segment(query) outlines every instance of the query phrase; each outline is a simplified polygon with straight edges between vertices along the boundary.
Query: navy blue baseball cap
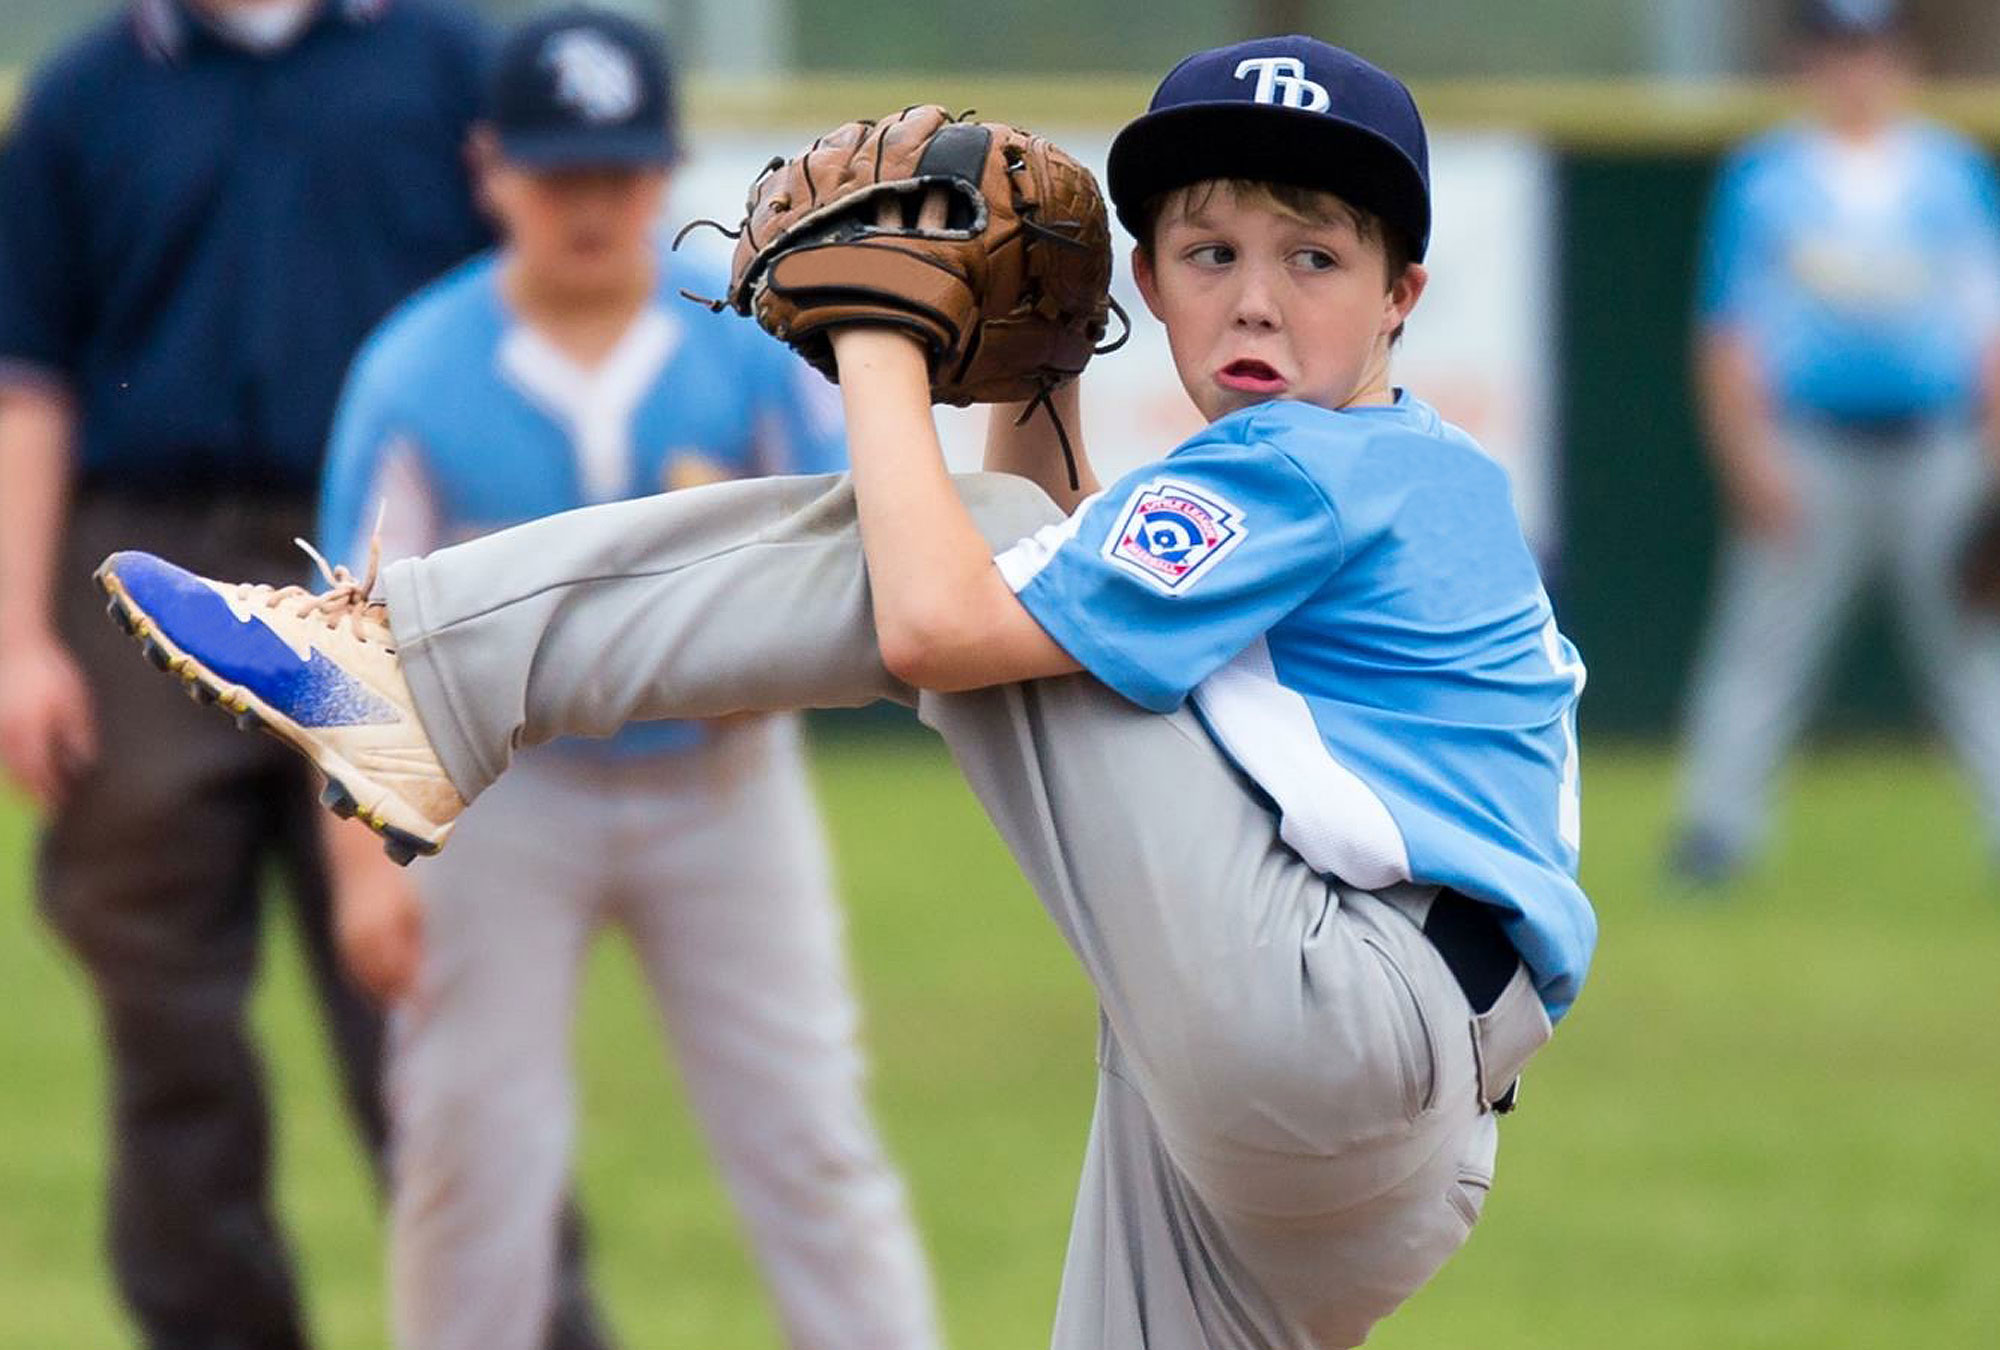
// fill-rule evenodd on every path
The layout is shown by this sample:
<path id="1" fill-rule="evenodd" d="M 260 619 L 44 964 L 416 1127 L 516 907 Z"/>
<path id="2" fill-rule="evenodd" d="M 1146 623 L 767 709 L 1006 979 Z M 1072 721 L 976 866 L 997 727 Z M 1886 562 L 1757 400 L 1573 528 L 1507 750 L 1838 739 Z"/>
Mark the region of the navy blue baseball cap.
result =
<path id="1" fill-rule="evenodd" d="M 1794 28 L 1807 39 L 1853 43 L 1883 41 L 1901 36 L 1906 30 L 1906 14 L 1897 0 L 1800 0 L 1794 11 Z"/>
<path id="2" fill-rule="evenodd" d="M 1304 35 L 1257 39 L 1197 53 L 1180 62 L 1160 83 L 1146 113 L 1125 127 L 1112 143 L 1108 168 L 1109 192 L 1120 222 L 1136 236 L 1141 232 L 1143 207 L 1159 194 L 1202 181 L 1225 179 L 1265 181 L 1327 191 L 1378 216 L 1406 237 L 1418 261 L 1426 253 L 1431 225 L 1427 138 L 1414 98 L 1400 80 L 1352 53 Z"/>
<path id="3" fill-rule="evenodd" d="M 495 129 L 505 160 L 529 169 L 625 166 L 662 168 L 678 161 L 680 149 L 671 69 L 662 40 L 648 28 L 624 16 L 601 9 L 574 7 L 539 16 L 512 30 L 501 43 L 488 92 L 486 119 Z"/>

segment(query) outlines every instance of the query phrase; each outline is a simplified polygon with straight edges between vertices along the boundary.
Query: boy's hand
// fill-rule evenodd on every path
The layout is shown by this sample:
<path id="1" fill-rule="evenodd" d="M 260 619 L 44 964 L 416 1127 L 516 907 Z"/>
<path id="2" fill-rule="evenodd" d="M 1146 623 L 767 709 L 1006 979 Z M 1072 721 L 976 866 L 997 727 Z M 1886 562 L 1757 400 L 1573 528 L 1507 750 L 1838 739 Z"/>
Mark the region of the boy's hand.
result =
<path id="1" fill-rule="evenodd" d="M 366 876 L 347 878 L 335 888 L 335 938 L 343 964 L 353 982 L 378 1003 L 386 1005 L 401 1001 L 414 990 L 423 952 L 423 909 L 412 883 L 401 869 L 371 869 Z"/>
<path id="2" fill-rule="evenodd" d="M 59 808 L 75 778 L 93 762 L 97 753 L 95 721 L 87 686 L 68 651 L 52 637 L 9 647 L 0 658 L 0 761 L 9 777 L 26 790 L 45 811 Z"/>

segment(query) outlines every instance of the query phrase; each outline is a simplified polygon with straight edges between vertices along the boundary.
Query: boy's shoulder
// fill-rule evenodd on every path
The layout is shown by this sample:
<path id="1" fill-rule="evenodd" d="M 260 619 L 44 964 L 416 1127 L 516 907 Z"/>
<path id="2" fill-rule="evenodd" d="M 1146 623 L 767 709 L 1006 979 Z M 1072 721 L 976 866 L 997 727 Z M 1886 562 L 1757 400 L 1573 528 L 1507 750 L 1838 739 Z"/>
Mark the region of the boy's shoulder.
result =
<path id="1" fill-rule="evenodd" d="M 1506 470 L 1467 433 L 1443 419 L 1431 405 L 1401 390 L 1393 404 L 1336 411 L 1294 401 L 1275 401 L 1242 409 L 1216 421 L 1169 456 L 1161 465 L 1166 481 L 1186 483 L 1209 492 L 1230 509 L 1297 517 L 1325 515 L 1350 547 L 1408 511 L 1429 512 L 1444 508 L 1495 522 L 1514 521 L 1511 485 Z"/>
<path id="2" fill-rule="evenodd" d="M 19 111 L 29 110 L 52 122 L 71 126 L 132 103 L 131 91 L 143 82 L 149 61 L 139 39 L 130 10 L 104 16 L 61 46 L 27 77 Z"/>
<path id="3" fill-rule="evenodd" d="M 1992 160 L 1984 148 L 1974 139 L 1953 127 L 1926 119 L 1914 119 L 1905 124 L 1903 131 L 1908 143 L 1915 151 L 1933 162 L 1964 170 L 1986 172 L 1991 170 Z"/>
<path id="4" fill-rule="evenodd" d="M 1291 400 L 1277 400 L 1243 409 L 1219 419 L 1182 449 L 1203 445 L 1240 447 L 1246 455 L 1269 453 L 1287 457 L 1311 474 L 1348 472 L 1364 464 L 1423 463 L 1457 465 L 1468 471 L 1500 468 L 1469 433 L 1444 419 L 1433 406 L 1405 390 L 1398 390 L 1392 403 L 1335 410 Z"/>
<path id="5" fill-rule="evenodd" d="M 1716 182 L 1723 194 L 1790 192 L 1788 184 L 1797 174 L 1809 172 L 1816 148 L 1824 133 L 1801 119 L 1772 126 L 1741 141 L 1724 155 L 1718 168 Z"/>
<path id="6" fill-rule="evenodd" d="M 356 359 L 354 380 L 378 392 L 397 387 L 419 387 L 495 339 L 499 330 L 496 279 L 497 255 L 488 253 L 476 256 L 424 286 L 400 304 L 369 336 Z"/>

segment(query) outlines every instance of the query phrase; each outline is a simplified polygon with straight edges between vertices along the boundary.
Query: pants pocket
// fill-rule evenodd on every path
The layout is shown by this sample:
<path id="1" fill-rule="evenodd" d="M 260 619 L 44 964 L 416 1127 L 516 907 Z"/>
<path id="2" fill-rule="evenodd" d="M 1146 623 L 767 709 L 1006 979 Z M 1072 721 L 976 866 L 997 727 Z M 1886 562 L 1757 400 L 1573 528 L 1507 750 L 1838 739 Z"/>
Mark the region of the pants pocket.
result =
<path id="1" fill-rule="evenodd" d="M 1434 1033 L 1409 976 L 1385 945 L 1372 936 L 1363 936 L 1363 942 L 1372 951 L 1383 968 L 1398 1015 L 1393 1020 L 1398 1062 L 1402 1083 L 1402 1107 L 1405 1118 L 1413 1120 L 1434 1107 L 1438 1088 L 1438 1051 Z"/>
<path id="2" fill-rule="evenodd" d="M 1491 1178 L 1462 1172 L 1446 1195 L 1447 1199 L 1469 1229 L 1476 1225 L 1491 1187 Z"/>
<path id="3" fill-rule="evenodd" d="M 1497 1153 L 1498 1132 L 1497 1119 L 1492 1112 L 1482 1112 L 1455 1175 L 1446 1192 L 1447 1202 L 1469 1230 L 1475 1226 L 1481 1215 L 1493 1183 Z"/>

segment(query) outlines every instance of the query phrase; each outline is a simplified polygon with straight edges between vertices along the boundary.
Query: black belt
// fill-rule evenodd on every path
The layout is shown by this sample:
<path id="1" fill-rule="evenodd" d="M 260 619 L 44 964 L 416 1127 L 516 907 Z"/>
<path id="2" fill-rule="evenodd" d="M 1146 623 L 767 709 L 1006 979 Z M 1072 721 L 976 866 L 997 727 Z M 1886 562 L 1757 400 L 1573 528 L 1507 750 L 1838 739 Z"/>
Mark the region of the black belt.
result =
<path id="1" fill-rule="evenodd" d="M 1422 928 L 1455 977 L 1475 1014 L 1483 1014 L 1492 1008 L 1520 965 L 1520 956 L 1505 933 L 1495 908 L 1447 888 L 1439 890 Z"/>
<path id="2" fill-rule="evenodd" d="M 1452 973 L 1476 1016 L 1491 1010 L 1521 965 L 1519 954 L 1505 934 L 1496 909 L 1445 887 L 1436 894 L 1422 929 Z M 1510 1113 L 1516 1105 L 1519 1081 L 1511 1084 L 1491 1108 L 1498 1114 Z"/>
<path id="3" fill-rule="evenodd" d="M 1916 410 L 1866 414 L 1818 412 L 1807 414 L 1807 420 L 1815 426 L 1871 448 L 1900 448 L 1920 438 L 1951 419 L 1952 415 L 1948 409 L 1929 408 Z"/>

